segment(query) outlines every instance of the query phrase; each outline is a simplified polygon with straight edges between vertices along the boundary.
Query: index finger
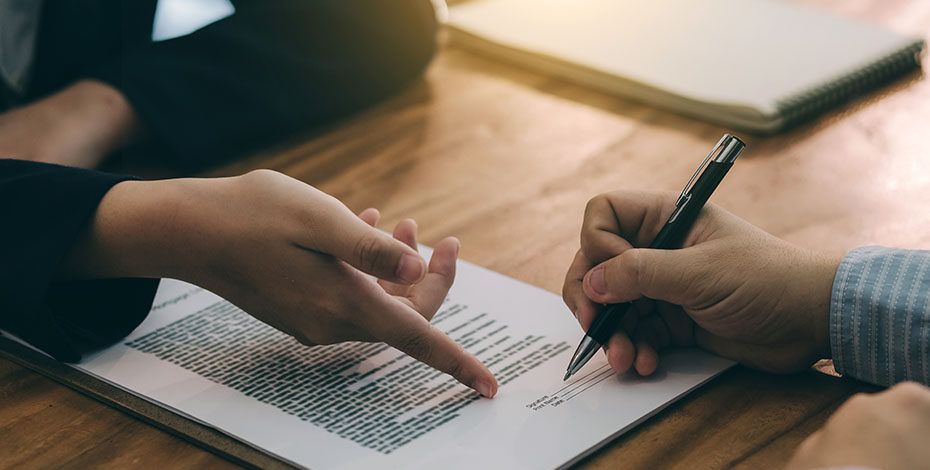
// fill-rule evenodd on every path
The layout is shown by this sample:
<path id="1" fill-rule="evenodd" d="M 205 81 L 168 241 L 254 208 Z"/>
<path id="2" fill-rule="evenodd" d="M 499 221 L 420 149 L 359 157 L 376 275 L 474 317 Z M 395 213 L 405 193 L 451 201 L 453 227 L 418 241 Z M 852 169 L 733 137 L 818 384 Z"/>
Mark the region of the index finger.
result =
<path id="1" fill-rule="evenodd" d="M 496 394 L 498 386 L 496 379 L 487 367 L 448 336 L 428 322 L 425 318 L 408 306 L 382 292 L 377 304 L 366 310 L 380 313 L 372 317 L 366 328 L 377 339 L 440 371 L 450 375 L 463 384 L 475 390 L 482 395 L 489 398 Z"/>
<path id="2" fill-rule="evenodd" d="M 596 264 L 614 257 L 631 248 L 648 246 L 675 208 L 676 195 L 668 192 L 617 191 L 596 196 L 589 201 L 586 207 L 581 235 L 581 248 L 587 258 Z"/>

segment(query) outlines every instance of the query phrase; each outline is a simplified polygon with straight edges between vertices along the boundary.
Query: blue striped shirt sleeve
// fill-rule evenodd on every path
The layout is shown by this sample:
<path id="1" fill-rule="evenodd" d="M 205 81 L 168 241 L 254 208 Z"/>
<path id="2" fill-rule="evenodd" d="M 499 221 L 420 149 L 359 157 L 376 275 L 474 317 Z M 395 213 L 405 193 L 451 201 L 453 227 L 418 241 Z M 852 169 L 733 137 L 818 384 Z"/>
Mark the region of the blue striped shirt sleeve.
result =
<path id="1" fill-rule="evenodd" d="M 872 246 L 855 249 L 846 255 L 840 264 L 833 285 L 830 313 L 831 348 L 834 365 L 838 373 L 875 384 L 888 386 L 906 380 L 917 381 L 930 386 L 930 274 L 930 251 L 900 249 Z"/>

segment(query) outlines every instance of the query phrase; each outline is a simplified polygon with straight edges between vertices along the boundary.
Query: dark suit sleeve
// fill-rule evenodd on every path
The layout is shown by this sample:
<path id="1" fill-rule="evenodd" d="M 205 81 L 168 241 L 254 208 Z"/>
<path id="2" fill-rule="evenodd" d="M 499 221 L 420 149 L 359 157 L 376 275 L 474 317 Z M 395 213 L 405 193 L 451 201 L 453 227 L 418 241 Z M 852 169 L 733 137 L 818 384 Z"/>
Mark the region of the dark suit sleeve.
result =
<path id="1" fill-rule="evenodd" d="M 91 70 L 90 75 L 121 90 L 145 122 L 153 136 L 181 160 L 174 163 L 191 168 L 204 166 L 271 142 L 294 131 L 329 122 L 386 97 L 420 75 L 435 51 L 436 19 L 429 0 L 235 0 L 236 14 L 183 37 L 161 42 L 140 44 L 124 49 L 117 59 Z"/>
<path id="2" fill-rule="evenodd" d="M 0 240 L 0 328 L 16 335 L 60 360 L 77 362 L 83 353 L 106 346 L 128 334 L 143 320 L 149 309 L 158 283 L 158 279 L 122 279 L 62 282 L 56 279 L 60 267 L 82 229 L 92 216 L 101 199 L 112 186 L 131 177 L 72 168 L 14 160 L 0 159 L 0 218 L 3 222 Z"/>

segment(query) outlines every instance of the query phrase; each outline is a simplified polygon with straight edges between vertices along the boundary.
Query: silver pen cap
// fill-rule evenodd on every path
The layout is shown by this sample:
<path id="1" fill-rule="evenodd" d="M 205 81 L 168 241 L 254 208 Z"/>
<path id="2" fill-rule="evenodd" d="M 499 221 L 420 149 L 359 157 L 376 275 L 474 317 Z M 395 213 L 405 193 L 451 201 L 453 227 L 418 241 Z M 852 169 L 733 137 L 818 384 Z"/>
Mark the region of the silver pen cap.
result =
<path id="1" fill-rule="evenodd" d="M 724 134 L 712 150 L 708 154 L 694 173 L 682 191 L 675 205 L 680 205 L 685 200 L 693 185 L 709 162 L 729 164 L 732 164 L 746 146 L 744 142 L 736 136 L 729 134 Z"/>
<path id="2" fill-rule="evenodd" d="M 746 145 L 743 141 L 734 135 L 725 134 L 711 153 L 712 156 L 716 151 L 716 155 L 711 160 L 717 163 L 733 163 L 745 147 Z"/>

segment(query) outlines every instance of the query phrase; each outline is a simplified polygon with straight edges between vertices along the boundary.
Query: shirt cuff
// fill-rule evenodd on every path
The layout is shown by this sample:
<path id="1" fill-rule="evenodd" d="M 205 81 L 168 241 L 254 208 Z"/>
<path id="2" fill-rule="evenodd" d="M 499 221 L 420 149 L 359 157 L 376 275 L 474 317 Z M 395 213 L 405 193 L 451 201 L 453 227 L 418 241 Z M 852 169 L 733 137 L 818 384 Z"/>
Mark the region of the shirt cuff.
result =
<path id="1" fill-rule="evenodd" d="M 930 251 L 869 246 L 855 249 L 846 255 L 840 264 L 833 284 L 830 311 L 830 338 L 834 367 L 838 373 L 875 384 L 888 386 L 906 380 L 914 380 L 926 384 L 930 383 L 928 371 L 928 348 L 930 341 Z"/>

